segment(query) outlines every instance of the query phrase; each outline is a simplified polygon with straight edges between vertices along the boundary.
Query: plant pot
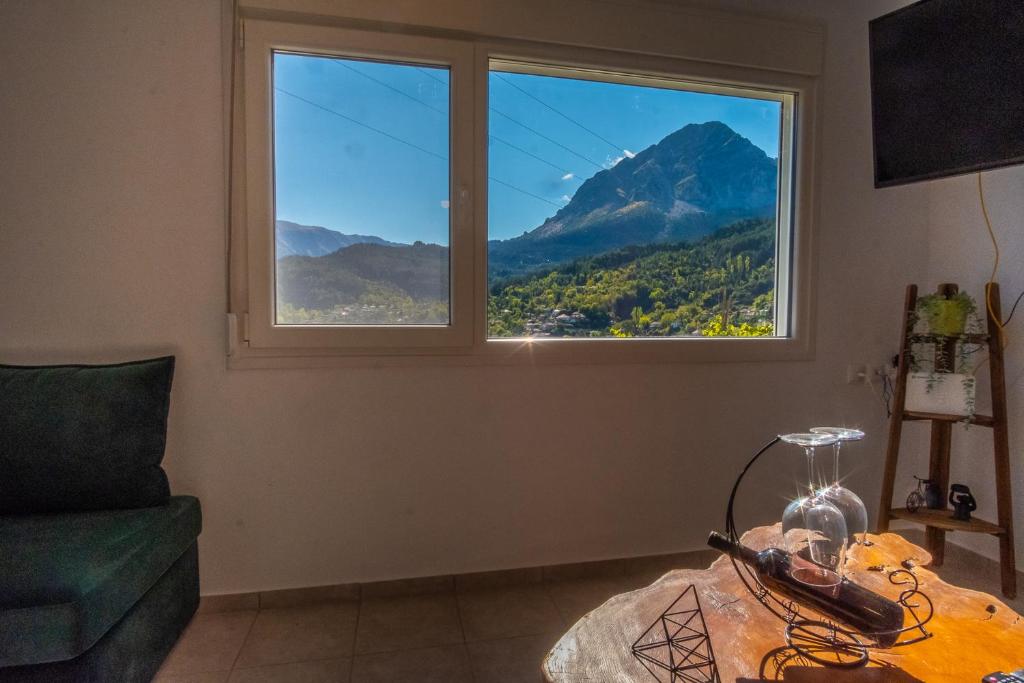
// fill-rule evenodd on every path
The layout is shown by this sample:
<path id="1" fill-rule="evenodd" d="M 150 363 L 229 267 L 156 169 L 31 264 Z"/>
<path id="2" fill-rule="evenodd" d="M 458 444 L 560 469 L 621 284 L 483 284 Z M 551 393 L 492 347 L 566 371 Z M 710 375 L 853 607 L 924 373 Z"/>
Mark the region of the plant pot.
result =
<path id="1" fill-rule="evenodd" d="M 956 299 L 938 300 L 931 301 L 924 311 L 925 320 L 931 333 L 946 336 L 957 336 L 963 334 L 969 312 L 961 300 Z"/>
<path id="2" fill-rule="evenodd" d="M 912 412 L 917 412 L 969 416 L 974 415 L 975 399 L 975 378 L 971 375 L 956 373 L 916 372 L 908 374 L 906 389 L 905 409 Z"/>

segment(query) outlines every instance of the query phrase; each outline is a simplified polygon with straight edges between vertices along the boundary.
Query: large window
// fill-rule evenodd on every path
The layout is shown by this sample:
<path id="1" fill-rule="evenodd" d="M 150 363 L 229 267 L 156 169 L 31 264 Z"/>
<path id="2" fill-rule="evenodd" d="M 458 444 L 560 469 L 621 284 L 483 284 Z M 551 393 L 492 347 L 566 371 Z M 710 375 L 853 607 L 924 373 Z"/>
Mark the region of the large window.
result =
<path id="1" fill-rule="evenodd" d="M 785 336 L 784 317 L 778 314 L 776 284 L 789 259 L 779 267 L 779 243 L 788 243 L 789 217 L 780 214 L 780 188 L 789 189 L 787 179 L 779 180 L 783 157 L 789 155 L 789 135 L 783 135 L 783 112 L 792 98 L 783 94 L 582 72 L 496 62 L 489 72 L 488 337 L 577 337 Z"/>
<path id="2" fill-rule="evenodd" d="M 242 65 L 243 177 L 234 184 L 245 201 L 232 236 L 232 302 L 242 349 L 253 356 L 450 354 L 508 357 L 624 358 L 636 352 L 670 360 L 755 356 L 796 357 L 808 348 L 806 278 L 808 203 L 811 154 L 797 167 L 795 147 L 810 139 L 810 81 L 686 62 L 553 47 L 537 48 L 246 19 Z"/>

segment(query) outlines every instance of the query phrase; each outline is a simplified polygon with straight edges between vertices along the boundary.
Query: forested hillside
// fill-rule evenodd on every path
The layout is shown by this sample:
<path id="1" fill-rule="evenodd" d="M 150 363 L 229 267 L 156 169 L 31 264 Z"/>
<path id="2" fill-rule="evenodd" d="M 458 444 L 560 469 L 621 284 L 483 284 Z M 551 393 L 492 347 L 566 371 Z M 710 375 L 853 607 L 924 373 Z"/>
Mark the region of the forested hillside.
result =
<path id="1" fill-rule="evenodd" d="M 412 245 L 383 245 L 364 243 L 355 244 L 323 256 L 290 256 L 277 260 L 278 322 L 288 324 L 375 324 L 394 323 L 417 324 L 448 324 L 448 248 L 419 242 Z"/>
<path id="2" fill-rule="evenodd" d="M 772 335 L 775 233 L 773 220 L 746 220 L 728 226 L 694 244 L 677 244 L 630 247 L 578 261 L 542 274 L 514 278 L 492 284 L 488 305 L 489 335 L 503 337 L 534 336 L 668 336 L 691 335 L 718 336 Z"/>

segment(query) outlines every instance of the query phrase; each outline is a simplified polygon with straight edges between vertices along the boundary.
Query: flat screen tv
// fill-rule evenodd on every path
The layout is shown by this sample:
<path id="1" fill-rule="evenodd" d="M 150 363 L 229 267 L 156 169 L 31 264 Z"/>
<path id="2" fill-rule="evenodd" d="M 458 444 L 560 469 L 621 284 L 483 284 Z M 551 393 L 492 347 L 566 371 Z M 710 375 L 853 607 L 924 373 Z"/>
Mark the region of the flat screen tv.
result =
<path id="1" fill-rule="evenodd" d="M 1024 0 L 922 0 L 869 22 L 875 187 L 883 187 L 1024 163 Z"/>

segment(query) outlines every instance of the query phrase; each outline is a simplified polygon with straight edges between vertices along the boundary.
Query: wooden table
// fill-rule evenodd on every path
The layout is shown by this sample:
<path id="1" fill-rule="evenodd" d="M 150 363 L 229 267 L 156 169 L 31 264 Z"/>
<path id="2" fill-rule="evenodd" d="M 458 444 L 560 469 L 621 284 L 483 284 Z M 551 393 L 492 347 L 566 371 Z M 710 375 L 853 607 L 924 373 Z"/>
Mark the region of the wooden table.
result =
<path id="1" fill-rule="evenodd" d="M 654 679 L 632 655 L 631 645 L 690 583 L 696 586 L 722 682 L 771 680 L 840 682 L 849 681 L 911 681 L 977 683 L 987 673 L 1024 667 L 1024 619 L 994 596 L 949 585 L 923 566 L 932 560 L 925 550 L 894 534 L 868 535 L 873 545 L 853 548 L 846 568 L 850 579 L 895 600 L 900 590 L 888 582 L 888 570 L 899 568 L 903 560 L 911 560 L 922 591 L 932 599 L 936 613 L 927 627 L 934 637 L 916 644 L 872 653 L 869 666 L 855 670 L 824 669 L 798 657 L 784 645 L 783 622 L 772 615 L 744 589 L 727 557 L 720 557 L 706 570 L 673 570 L 647 588 L 615 596 L 577 622 L 557 643 L 542 664 L 543 679 L 549 683 L 653 683 Z M 743 536 L 745 544 L 758 549 L 780 544 L 779 525 L 753 529 Z M 886 571 L 868 570 L 883 564 Z"/>

